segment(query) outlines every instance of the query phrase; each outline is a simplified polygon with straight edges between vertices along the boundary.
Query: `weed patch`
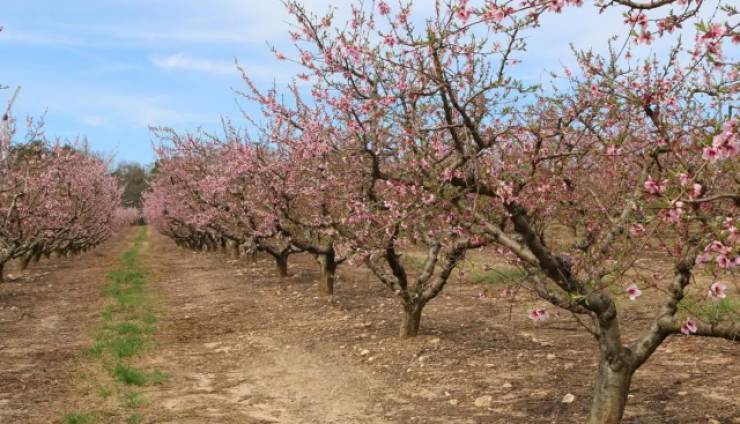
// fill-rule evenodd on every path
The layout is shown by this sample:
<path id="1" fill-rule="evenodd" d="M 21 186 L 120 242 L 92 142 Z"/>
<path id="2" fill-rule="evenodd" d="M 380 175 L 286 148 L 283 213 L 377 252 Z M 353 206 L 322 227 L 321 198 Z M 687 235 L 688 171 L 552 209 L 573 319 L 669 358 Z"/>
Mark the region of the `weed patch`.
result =
<path id="1" fill-rule="evenodd" d="M 109 381 L 98 382 L 97 395 L 103 399 L 107 399 L 115 393 L 119 395 L 121 406 L 126 409 L 135 409 L 147 403 L 142 395 L 127 388 L 161 384 L 170 377 L 159 369 L 149 373 L 130 364 L 131 359 L 141 356 L 151 345 L 148 337 L 155 332 L 157 319 L 149 304 L 149 296 L 146 289 L 147 273 L 140 263 L 140 251 L 147 234 L 146 227 L 141 227 L 129 249 L 122 254 L 118 266 L 107 273 L 103 291 L 112 300 L 101 312 L 102 322 L 96 331 L 94 344 L 84 351 L 85 356 L 100 362 L 103 369 L 107 370 Z M 76 412 L 65 415 L 63 420 L 64 424 L 87 424 L 99 422 L 102 412 Z M 141 414 L 132 413 L 125 418 L 126 423 L 139 423 L 145 419 Z"/>

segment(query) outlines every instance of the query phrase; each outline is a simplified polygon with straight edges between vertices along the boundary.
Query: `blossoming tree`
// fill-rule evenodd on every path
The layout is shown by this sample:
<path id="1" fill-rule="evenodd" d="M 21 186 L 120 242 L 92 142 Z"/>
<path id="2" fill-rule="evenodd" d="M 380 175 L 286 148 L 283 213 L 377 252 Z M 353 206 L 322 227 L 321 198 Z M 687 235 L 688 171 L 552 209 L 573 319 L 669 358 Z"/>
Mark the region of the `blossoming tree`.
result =
<path id="1" fill-rule="evenodd" d="M 408 4 L 397 11 L 381 0 L 374 14 L 358 6 L 346 28 L 333 33 L 332 16 L 312 16 L 296 2 L 288 5 L 299 25 L 294 35 L 308 79 L 320 81 L 314 93 L 351 117 L 344 122 L 359 137 L 367 138 L 368 128 L 383 128 L 388 136 L 371 138 L 381 146 L 374 151 L 392 154 L 400 169 L 418 171 L 394 176 L 375 173 L 390 185 L 410 183 L 454 200 L 465 227 L 498 246 L 500 252 L 529 273 L 529 287 L 544 300 L 591 321 L 583 325 L 596 337 L 601 353 L 589 423 L 620 422 L 632 375 L 669 335 L 680 333 L 734 339 L 738 337 L 737 313 L 711 304 L 724 299 L 727 282 L 738 263 L 738 154 L 737 121 L 731 114 L 737 100 L 737 65 L 722 55 L 724 42 L 739 40 L 734 8 L 719 3 L 713 22 L 697 22 L 699 33 L 689 49 L 679 42 L 662 57 L 632 58 L 632 44 L 649 44 L 700 15 L 702 2 L 676 1 L 646 2 L 618 1 L 600 3 L 601 8 L 625 7 L 631 34 L 623 47 L 611 46 L 605 58 L 590 52 L 576 52 L 579 71 L 566 70 L 564 80 L 548 93 L 514 80 L 508 69 L 525 55 L 524 32 L 536 28 L 541 16 L 581 2 L 565 1 L 486 2 L 478 7 L 467 1 L 437 2 L 436 13 L 420 31 L 411 22 Z M 621 285 L 630 299 L 637 300 L 644 289 L 653 289 L 663 298 L 660 310 L 642 334 L 626 343 L 620 334 L 620 305 L 612 290 Z M 669 8 L 661 17 L 647 17 L 646 10 Z M 562 237 L 561 228 L 572 228 L 575 240 Z M 710 272 L 696 273 L 696 267 L 711 261 Z M 531 315 L 538 320 L 547 315 L 542 309 Z M 702 287 L 691 290 L 691 281 Z"/>
<path id="2" fill-rule="evenodd" d="M 0 280 L 5 263 L 13 259 L 21 259 L 24 267 L 31 260 L 51 253 L 68 254 L 86 250 L 97 245 L 109 237 L 120 225 L 124 216 L 120 211 L 120 189 L 115 179 L 109 175 L 106 162 L 88 152 L 82 143 L 63 144 L 59 142 L 52 143 L 45 140 L 40 126 L 35 126 L 29 121 L 29 130 L 25 141 L 14 141 L 15 127 L 9 107 L 3 118 L 0 140 Z"/>

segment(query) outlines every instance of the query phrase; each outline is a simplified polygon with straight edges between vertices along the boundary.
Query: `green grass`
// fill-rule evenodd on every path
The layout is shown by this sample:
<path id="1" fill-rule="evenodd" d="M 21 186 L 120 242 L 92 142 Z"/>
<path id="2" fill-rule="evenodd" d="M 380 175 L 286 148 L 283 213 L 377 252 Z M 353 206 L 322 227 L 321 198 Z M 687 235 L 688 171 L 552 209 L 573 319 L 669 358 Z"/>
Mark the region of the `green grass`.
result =
<path id="1" fill-rule="evenodd" d="M 102 386 L 97 389 L 97 393 L 101 398 L 106 399 L 110 397 L 113 394 L 113 390 L 107 387 L 103 386 Z"/>
<path id="2" fill-rule="evenodd" d="M 497 265 L 488 270 L 476 270 L 469 273 L 468 277 L 468 281 L 474 284 L 489 284 L 491 285 L 516 282 L 521 280 L 527 276 L 526 271 L 517 267 L 505 265 Z"/>
<path id="3" fill-rule="evenodd" d="M 681 302 L 681 306 L 691 312 L 694 316 L 710 323 L 716 323 L 722 321 L 730 321 L 740 319 L 740 299 L 729 297 L 717 302 L 708 300 L 699 302 L 685 297 Z"/>
<path id="4" fill-rule="evenodd" d="M 143 386 L 147 383 L 148 379 L 146 373 L 134 367 L 120 363 L 112 369 L 112 374 L 116 380 L 126 385 Z"/>
<path id="5" fill-rule="evenodd" d="M 109 343 L 109 348 L 112 354 L 119 358 L 126 358 L 136 356 L 142 351 L 144 344 L 144 340 L 140 335 L 130 334 L 128 335 L 124 335 L 113 338 Z"/>
<path id="6" fill-rule="evenodd" d="M 137 424 L 142 422 L 144 418 L 144 416 L 140 414 L 136 413 L 129 415 L 126 419 L 126 423 L 129 424 Z"/>
<path id="7" fill-rule="evenodd" d="M 142 332 L 141 328 L 137 324 L 130 322 L 123 322 L 115 325 L 111 327 L 112 330 L 121 335 L 140 335 Z"/>
<path id="8" fill-rule="evenodd" d="M 156 316 L 152 313 L 147 313 L 143 318 L 143 322 L 150 325 L 154 324 L 158 321 L 157 320 Z"/>
<path id="9" fill-rule="evenodd" d="M 65 415 L 63 419 L 63 424 L 92 424 L 96 422 L 98 418 L 98 414 L 91 412 L 78 412 Z"/>
<path id="10" fill-rule="evenodd" d="M 85 356 L 96 359 L 102 357 L 104 351 L 106 346 L 101 341 L 97 340 L 93 346 L 84 350 Z"/>
<path id="11" fill-rule="evenodd" d="M 161 370 L 156 369 L 151 373 L 149 374 L 148 379 L 149 383 L 153 385 L 159 385 L 169 380 L 169 375 Z"/>
<path id="12" fill-rule="evenodd" d="M 127 408 L 131 408 L 133 409 L 138 408 L 146 404 L 145 400 L 141 394 L 137 392 L 125 392 L 122 397 L 121 402 L 123 407 Z"/>
<path id="13" fill-rule="evenodd" d="M 110 380 L 97 383 L 97 393 L 100 398 L 107 399 L 117 392 L 122 408 L 135 409 L 147 403 L 140 393 L 125 389 L 150 384 L 161 384 L 169 378 L 167 374 L 159 370 L 148 372 L 134 366 L 130 360 L 143 354 L 152 344 L 148 337 L 155 332 L 157 319 L 151 309 L 149 295 L 146 290 L 147 274 L 140 262 L 140 250 L 147 236 L 147 229 L 143 226 L 135 236 L 132 245 L 120 257 L 119 265 L 106 274 L 106 282 L 103 288 L 104 294 L 112 300 L 103 310 L 101 314 L 102 322 L 94 334 L 95 343 L 84 351 L 86 357 L 99 361 L 103 369 L 107 370 Z M 66 415 L 62 421 L 66 424 L 85 424 L 101 422 L 119 414 L 111 411 L 77 412 Z M 133 413 L 124 418 L 126 423 L 141 423 L 144 418 L 141 414 Z"/>

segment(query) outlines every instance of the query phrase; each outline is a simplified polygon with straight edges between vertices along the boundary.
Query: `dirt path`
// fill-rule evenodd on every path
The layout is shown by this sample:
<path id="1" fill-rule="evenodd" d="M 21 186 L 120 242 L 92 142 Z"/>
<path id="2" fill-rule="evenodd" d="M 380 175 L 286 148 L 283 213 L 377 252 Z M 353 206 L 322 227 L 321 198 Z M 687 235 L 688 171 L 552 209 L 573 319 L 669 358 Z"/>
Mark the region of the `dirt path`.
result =
<path id="1" fill-rule="evenodd" d="M 173 377 L 165 386 L 149 389 L 145 396 L 153 401 L 145 415 L 157 423 L 400 423 L 500 424 L 541 422 L 560 423 L 581 422 L 588 407 L 596 354 L 594 341 L 564 314 L 541 326 L 535 326 L 518 310 L 511 321 L 509 305 L 472 301 L 478 287 L 453 283 L 425 312 L 423 334 L 413 340 L 400 340 L 395 337 L 399 316 L 398 302 L 365 271 L 346 267 L 341 271 L 335 304 L 317 296 L 317 265 L 308 257 L 296 257 L 291 264 L 291 278 L 278 279 L 272 260 L 262 259 L 250 264 L 228 260 L 221 254 L 195 253 L 180 249 L 160 235 L 152 234 L 149 253 L 145 258 L 163 306 L 156 357 L 149 365 L 164 369 Z M 735 344 L 717 340 L 674 338 L 637 374 L 624 423 L 654 424 L 711 422 L 740 423 L 740 352 Z M 568 393 L 575 394 L 575 403 L 565 404 L 560 401 Z M 679 373 L 671 364 L 684 363 Z"/>
<path id="2" fill-rule="evenodd" d="M 27 271 L 21 272 L 13 267 L 8 272 L 15 277 L 10 281 L 0 285 L 0 423 L 46 423 L 58 421 L 69 399 L 77 396 L 78 363 L 82 350 L 90 345 L 89 331 L 102 307 L 103 297 L 100 288 L 106 273 L 118 259 L 118 255 L 127 247 L 129 237 L 119 236 L 96 250 L 70 259 L 55 258 L 32 265 Z"/>
<path id="3" fill-rule="evenodd" d="M 156 353 L 150 363 L 171 376 L 166 384 L 143 392 L 153 407 L 141 412 L 148 418 L 160 423 L 379 423 L 372 401 L 383 382 L 367 370 L 338 359 L 317 340 L 295 338 L 302 317 L 291 315 L 285 293 L 276 292 L 277 281 L 267 263 L 259 262 L 248 271 L 249 275 L 235 275 L 236 268 L 218 256 L 192 253 L 177 248 L 159 235 L 151 235 L 151 245 L 143 262 L 150 271 L 152 288 L 160 293 L 163 310 L 158 332 Z"/>
<path id="4" fill-rule="evenodd" d="M 143 423 L 262 423 L 302 424 L 447 423 L 452 424 L 581 423 L 588 408 L 596 353 L 593 340 L 563 313 L 537 326 L 526 319 L 526 313 L 498 301 L 473 299 L 480 287 L 454 282 L 425 310 L 420 337 L 404 341 L 395 338 L 399 315 L 398 302 L 365 271 L 346 266 L 340 270 L 335 303 L 317 296 L 318 267 L 309 256 L 291 258 L 291 278 L 278 278 L 271 260 L 261 259 L 251 263 L 229 261 L 222 254 L 195 253 L 175 247 L 172 242 L 151 230 L 140 259 L 149 272 L 147 287 L 159 318 L 153 344 L 136 362 L 144 369 L 160 369 L 170 377 L 162 384 L 138 388 L 146 402 L 136 410 Z M 114 240 L 103 249 L 72 261 L 53 260 L 34 267 L 22 282 L 0 286 L 0 423 L 57 423 L 67 409 L 104 405 L 118 417 L 126 417 L 117 402 L 100 400 L 92 385 L 74 382 L 86 363 L 80 352 L 91 343 L 90 332 L 99 321 L 103 303 L 99 284 L 127 245 L 134 231 L 126 238 Z M 740 351 L 735 343 L 677 336 L 668 341 L 636 375 L 624 424 L 740 423 Z M 649 309 L 624 317 L 630 321 L 644 321 Z M 575 395 L 575 402 L 566 405 L 560 401 L 568 393 Z M 126 422 L 112 418 L 97 422 Z"/>

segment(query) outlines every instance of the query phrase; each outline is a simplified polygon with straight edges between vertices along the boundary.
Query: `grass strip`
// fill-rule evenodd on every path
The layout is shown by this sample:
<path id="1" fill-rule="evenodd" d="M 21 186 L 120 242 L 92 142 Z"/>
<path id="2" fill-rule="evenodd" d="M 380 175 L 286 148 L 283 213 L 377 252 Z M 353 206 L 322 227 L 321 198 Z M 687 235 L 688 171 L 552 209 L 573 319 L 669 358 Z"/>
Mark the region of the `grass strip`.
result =
<path id="1" fill-rule="evenodd" d="M 115 394 L 121 407 L 128 411 L 126 421 L 133 423 L 141 422 L 145 417 L 134 411 L 148 402 L 135 388 L 150 385 L 162 384 L 169 377 L 160 370 L 147 371 L 137 368 L 132 362 L 152 346 L 151 336 L 156 330 L 156 317 L 151 307 L 149 296 L 146 289 L 147 273 L 140 261 L 142 247 L 148 236 L 147 227 L 140 227 L 135 236 L 130 247 L 120 257 L 118 266 L 107 273 L 103 292 L 111 301 L 101 312 L 102 322 L 95 332 L 95 342 L 84 352 L 88 357 L 98 362 L 106 372 L 109 381 L 95 381 L 94 385 L 104 388 L 96 391 L 103 402 Z M 113 412 L 89 411 L 75 411 L 64 416 L 63 420 L 64 424 L 93 424 L 102 422 L 103 417 L 110 417 Z"/>

